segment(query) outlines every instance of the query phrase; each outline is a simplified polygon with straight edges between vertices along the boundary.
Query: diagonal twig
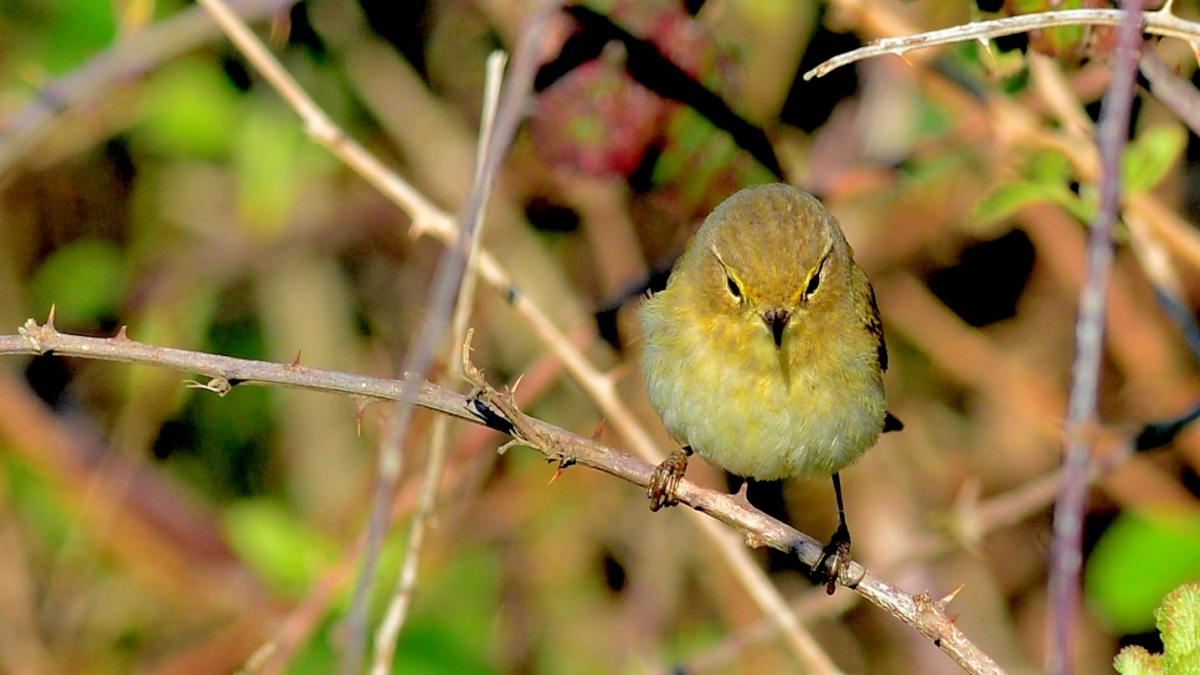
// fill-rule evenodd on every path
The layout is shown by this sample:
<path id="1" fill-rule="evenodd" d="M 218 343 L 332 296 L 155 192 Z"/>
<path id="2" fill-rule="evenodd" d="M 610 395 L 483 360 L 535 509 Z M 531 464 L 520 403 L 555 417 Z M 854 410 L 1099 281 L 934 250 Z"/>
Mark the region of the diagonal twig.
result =
<path id="1" fill-rule="evenodd" d="M 901 55 L 913 50 L 974 40 L 985 40 L 1035 30 L 1066 26 L 1089 25 L 1121 26 L 1126 15 L 1126 10 L 1114 9 L 1079 9 L 1036 13 L 970 23 L 915 35 L 880 39 L 860 48 L 839 55 L 820 64 L 803 75 L 805 81 L 821 77 L 838 68 L 866 59 L 884 55 Z M 1194 45 L 1200 43 L 1200 24 L 1181 19 L 1170 13 L 1169 3 L 1160 11 L 1142 13 L 1138 10 L 1142 28 L 1147 34 L 1181 39 Z"/>
<path id="2" fill-rule="evenodd" d="M 1149 82 L 1151 93 L 1182 120 L 1194 134 L 1200 135 L 1200 93 L 1190 82 L 1176 74 L 1153 50 L 1146 50 L 1139 60 L 1139 68 Z"/>

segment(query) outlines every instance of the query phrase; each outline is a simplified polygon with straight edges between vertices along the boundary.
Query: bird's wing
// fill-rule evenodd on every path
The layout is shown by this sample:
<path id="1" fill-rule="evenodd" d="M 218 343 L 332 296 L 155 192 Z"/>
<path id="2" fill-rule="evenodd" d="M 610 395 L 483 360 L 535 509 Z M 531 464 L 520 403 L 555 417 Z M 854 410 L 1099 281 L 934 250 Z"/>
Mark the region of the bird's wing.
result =
<path id="1" fill-rule="evenodd" d="M 873 287 L 868 285 L 868 295 L 870 302 L 870 310 L 867 317 L 866 324 L 867 331 L 875 337 L 877 344 L 877 355 L 880 369 L 886 372 L 888 365 L 888 355 L 877 303 Z M 898 431 L 904 429 L 904 424 L 890 412 L 885 412 L 883 432 Z"/>
<path id="2" fill-rule="evenodd" d="M 886 372 L 888 367 L 888 354 L 878 307 L 874 290 L 869 284 L 868 286 L 868 293 L 870 304 L 870 309 L 866 318 L 866 327 L 869 333 L 876 339 L 877 345 L 877 353 L 879 365 L 882 371 Z"/>

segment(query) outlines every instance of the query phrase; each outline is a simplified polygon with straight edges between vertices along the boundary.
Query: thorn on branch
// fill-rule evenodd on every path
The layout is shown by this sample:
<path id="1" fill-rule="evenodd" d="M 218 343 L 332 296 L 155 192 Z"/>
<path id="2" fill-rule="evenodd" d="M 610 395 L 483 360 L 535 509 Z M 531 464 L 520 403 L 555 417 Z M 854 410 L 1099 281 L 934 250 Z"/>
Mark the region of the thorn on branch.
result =
<path id="1" fill-rule="evenodd" d="M 555 472 L 547 484 L 551 484 L 560 477 L 565 470 L 576 463 L 575 459 L 560 453 L 557 460 L 558 464 Z"/>
<path id="2" fill-rule="evenodd" d="M 957 596 L 964 588 L 966 584 L 960 584 L 957 588 L 938 601 L 937 606 L 943 611 Z M 952 618 L 951 622 L 953 622 Z"/>
<path id="3" fill-rule="evenodd" d="M 356 433 L 360 438 L 362 434 L 362 424 L 365 411 L 369 404 L 373 402 L 372 399 L 361 397 L 354 397 L 354 402 L 356 410 Z"/>
<path id="4" fill-rule="evenodd" d="M 127 334 L 127 325 L 122 325 L 119 329 L 113 340 L 119 342 L 129 342 L 130 340 Z"/>

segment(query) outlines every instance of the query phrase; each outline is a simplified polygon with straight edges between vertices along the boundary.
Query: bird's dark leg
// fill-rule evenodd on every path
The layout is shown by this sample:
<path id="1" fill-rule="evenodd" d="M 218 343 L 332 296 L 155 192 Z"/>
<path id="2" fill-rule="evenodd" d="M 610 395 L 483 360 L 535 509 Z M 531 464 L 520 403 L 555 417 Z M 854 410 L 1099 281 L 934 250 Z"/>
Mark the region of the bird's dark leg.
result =
<path id="1" fill-rule="evenodd" d="M 828 544 L 824 547 L 823 552 L 817 563 L 812 570 L 813 579 L 818 584 L 824 581 L 828 595 L 833 595 L 842 570 L 850 559 L 849 555 L 851 540 L 846 521 L 839 474 L 835 472 L 832 477 L 838 510 L 839 524 L 837 529 Z"/>
<path id="2" fill-rule="evenodd" d="M 655 468 L 647 489 L 651 510 L 656 511 L 666 506 L 675 506 L 678 502 L 675 493 L 677 487 L 686 472 L 689 457 L 693 452 L 690 446 L 684 446 L 673 452 Z"/>

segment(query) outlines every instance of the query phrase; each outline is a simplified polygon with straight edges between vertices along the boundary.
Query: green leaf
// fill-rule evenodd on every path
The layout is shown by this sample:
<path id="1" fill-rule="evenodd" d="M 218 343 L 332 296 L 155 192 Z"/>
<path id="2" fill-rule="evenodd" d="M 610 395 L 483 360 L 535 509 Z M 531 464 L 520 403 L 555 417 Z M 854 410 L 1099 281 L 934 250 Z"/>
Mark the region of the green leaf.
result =
<path id="1" fill-rule="evenodd" d="M 46 32 L 49 39 L 45 46 L 45 52 L 36 62 L 54 76 L 65 74 L 85 62 L 112 42 L 116 34 L 116 21 L 113 13 L 114 5 L 110 0 L 58 0 L 53 3 L 46 3 L 46 7 L 52 8 L 52 16 Z"/>
<path id="2" fill-rule="evenodd" d="M 1066 184 L 1073 177 L 1073 168 L 1069 159 L 1062 153 L 1055 151 L 1046 151 L 1034 154 L 1030 159 L 1026 169 L 1026 177 L 1033 182 Z"/>
<path id="3" fill-rule="evenodd" d="M 1168 671 L 1173 674 L 1184 675 L 1200 674 L 1200 584 L 1185 584 L 1176 589 L 1165 597 L 1160 608 L 1155 612 L 1156 622 L 1162 636 L 1164 647 L 1164 658 Z"/>
<path id="4" fill-rule="evenodd" d="M 1128 646 L 1120 651 L 1114 661 L 1114 668 L 1122 675 L 1160 675 L 1165 672 L 1161 663 L 1161 657 L 1150 653 L 1145 649 L 1139 646 Z"/>
<path id="5" fill-rule="evenodd" d="M 1156 623 L 1164 646 L 1164 653 L 1160 655 L 1151 654 L 1143 648 L 1135 646 L 1123 648 L 1114 661 L 1114 668 L 1123 675 L 1154 675 L 1166 673 L 1173 675 L 1200 675 L 1200 584 L 1192 583 L 1180 586 L 1168 594 L 1155 612 Z"/>
<path id="6" fill-rule="evenodd" d="M 34 275 L 31 296 L 31 314 L 44 316 L 52 304 L 56 306 L 56 319 L 60 327 L 68 329 L 90 328 L 117 318 L 127 282 L 125 262 L 120 251 L 115 245 L 101 239 L 80 239 L 55 251 L 41 266 Z"/>
<path id="7" fill-rule="evenodd" d="M 15 514 L 26 523 L 32 541 L 36 540 L 37 552 L 46 551 L 50 560 L 61 553 L 70 540 L 78 525 L 77 514 L 72 512 L 63 502 L 62 488 L 51 484 L 42 470 L 25 462 L 16 448 L 6 443 L 0 443 L 0 490 L 10 502 Z"/>
<path id="8" fill-rule="evenodd" d="M 240 501 L 227 508 L 224 521 L 226 533 L 234 550 L 273 587 L 281 592 L 297 596 L 310 587 L 314 576 L 336 559 L 336 547 L 280 504 L 266 499 Z"/>
<path id="9" fill-rule="evenodd" d="M 1101 537 L 1088 561 L 1085 580 L 1085 593 L 1091 607 L 1113 628 L 1124 633 L 1144 632 L 1154 626 L 1154 611 L 1164 596 L 1180 584 L 1200 578 L 1200 516 L 1193 514 L 1164 513 L 1148 514 L 1123 512 Z"/>
<path id="10" fill-rule="evenodd" d="M 1079 54 L 1087 33 L 1085 26 L 1075 25 L 1045 29 L 1034 32 L 1030 37 L 1031 43 L 1040 52 L 1058 57 L 1064 57 Z M 1059 10 L 1080 9 L 1084 7 L 1084 0 L 1013 0 L 1012 7 L 1014 14 L 1029 14 L 1043 12 L 1053 9 Z"/>
<path id="11" fill-rule="evenodd" d="M 983 223 L 991 223 L 1011 216 L 1024 207 L 1038 203 L 1060 203 L 1077 198 L 1064 185 L 1039 182 L 1020 181 L 1000 186 L 977 204 L 973 213 L 973 218 Z"/>
<path id="12" fill-rule="evenodd" d="M 1025 178 L 999 186 L 976 205 L 973 215 L 977 222 L 986 225 L 1011 216 L 1022 208 L 1036 203 L 1047 203 L 1059 206 L 1083 223 L 1089 222 L 1095 211 L 1094 199 L 1090 198 L 1084 185 L 1079 195 L 1068 186 L 1075 175 L 1069 159 L 1059 152 L 1047 151 L 1033 155 L 1024 168 Z"/>
<path id="13" fill-rule="evenodd" d="M 304 168 L 304 150 L 310 145 L 303 137 L 297 119 L 285 110 L 272 105 L 257 108 L 247 117 L 239 132 L 234 153 L 234 165 L 238 182 L 238 209 L 242 222 L 261 234 L 274 234 L 287 223 L 297 199 Z"/>
<path id="14" fill-rule="evenodd" d="M 141 101 L 141 116 L 140 139 L 157 151 L 167 155 L 211 159 L 228 157 L 241 115 L 241 95 L 214 61 L 182 60 L 164 67 L 151 80 Z"/>
<path id="15" fill-rule="evenodd" d="M 1127 193 L 1138 193 L 1150 190 L 1163 180 L 1166 174 L 1182 155 L 1187 143 L 1187 135 L 1179 125 L 1168 125 L 1164 124 L 1142 132 L 1133 142 L 1128 145 L 1121 159 L 1121 182 L 1123 190 Z"/>

